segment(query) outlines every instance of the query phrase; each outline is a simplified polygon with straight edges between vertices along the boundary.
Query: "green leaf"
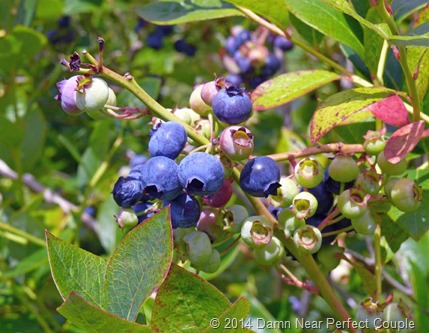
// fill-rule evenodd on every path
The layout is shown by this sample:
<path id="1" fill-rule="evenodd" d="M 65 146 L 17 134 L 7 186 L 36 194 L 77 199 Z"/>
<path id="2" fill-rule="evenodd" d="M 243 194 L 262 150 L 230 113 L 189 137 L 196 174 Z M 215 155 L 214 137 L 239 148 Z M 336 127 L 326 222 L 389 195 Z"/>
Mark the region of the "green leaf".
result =
<path id="1" fill-rule="evenodd" d="M 321 103 L 313 115 L 310 126 L 311 142 L 315 143 L 334 127 L 347 124 L 364 121 L 373 117 L 367 107 L 390 96 L 395 95 L 393 90 L 380 87 L 372 87 L 370 88 L 360 88 L 352 89 L 340 92 L 329 97 Z"/>
<path id="2" fill-rule="evenodd" d="M 402 229 L 402 227 L 396 223 L 392 221 L 388 215 L 382 214 L 381 230 L 382 234 L 385 238 L 391 250 L 395 253 L 399 250 L 403 242 L 405 242 L 409 237 L 406 231 Z"/>
<path id="3" fill-rule="evenodd" d="M 167 277 L 159 289 L 152 312 L 152 321 L 151 321 L 153 332 L 199 332 L 210 325 L 210 319 L 219 317 L 226 310 L 230 307 L 230 302 L 221 292 L 212 285 L 200 277 L 174 264 L 173 263 Z"/>
<path id="4" fill-rule="evenodd" d="M 45 20 L 54 20 L 60 18 L 63 12 L 64 6 L 64 1 L 62 0 L 38 0 L 37 2 L 36 17 L 37 18 Z"/>
<path id="5" fill-rule="evenodd" d="M 99 11 L 103 3 L 103 0 L 64 0 L 64 14 L 72 16 L 81 13 L 88 13 L 92 12 Z"/>
<path id="6" fill-rule="evenodd" d="M 328 83 L 341 78 L 338 74 L 323 70 L 308 70 L 302 71 L 292 72 L 277 76 L 273 79 L 266 81 L 260 85 L 253 91 L 251 95 L 253 102 L 253 108 L 258 111 L 270 109 L 287 103 L 307 94 L 308 93 Z"/>
<path id="7" fill-rule="evenodd" d="M 322 0 L 289 0 L 285 3 L 292 14 L 310 26 L 324 34 L 329 36 L 340 42 L 345 44 L 354 49 L 359 55 L 363 56 L 364 52 L 364 49 L 362 44 L 358 37 L 352 32 L 349 20 L 340 12 L 326 3 Z"/>
<path id="8" fill-rule="evenodd" d="M 237 6 L 243 7 L 252 11 L 268 20 L 272 22 L 282 29 L 287 29 L 289 20 L 288 17 L 288 12 L 287 7 L 284 0 L 257 1 L 241 0 L 225 0 L 228 2 L 233 4 Z"/>
<path id="9" fill-rule="evenodd" d="M 39 160 L 43 153 L 44 145 L 46 137 L 47 129 L 47 124 L 43 114 L 38 110 L 33 110 L 27 113 L 25 117 L 24 135 L 21 147 L 22 160 L 24 168 L 23 171 L 31 171 L 36 162 Z"/>
<path id="10" fill-rule="evenodd" d="M 365 56 L 364 54 L 365 63 L 371 71 L 374 75 L 377 71 L 381 51 L 384 40 L 381 36 L 367 27 L 365 25 L 363 29 L 364 33 L 364 38 Z M 367 13 L 366 17 L 369 21 L 374 22 L 381 23 L 382 21 L 378 12 L 377 8 L 370 8 Z"/>
<path id="11" fill-rule="evenodd" d="M 427 5 L 428 1 L 426 0 L 393 0 L 391 5 L 392 7 L 393 13 L 395 20 L 399 22 L 415 11 L 422 8 Z"/>
<path id="12" fill-rule="evenodd" d="M 64 299 L 73 291 L 77 292 L 89 302 L 98 306 L 103 307 L 104 303 L 104 298 L 103 281 L 106 268 L 106 264 L 105 260 L 73 245 L 63 241 L 46 231 L 46 236 L 48 256 L 50 266 L 53 279 L 61 295 Z"/>
<path id="13" fill-rule="evenodd" d="M 127 321 L 103 310 L 89 303 L 76 292 L 71 292 L 69 296 L 63 304 L 57 309 L 62 315 L 73 323 L 73 324 L 89 333 L 111 332 L 120 333 L 152 333 L 148 326 Z"/>
<path id="14" fill-rule="evenodd" d="M 269 322 L 273 322 L 277 319 L 273 317 L 273 316 L 261 302 L 257 297 L 250 295 L 248 297 L 251 307 L 249 316 L 245 319 L 245 324 L 249 324 L 249 328 L 256 330 L 259 333 L 281 333 L 280 328 L 272 327 L 267 327 Z M 300 331 L 299 328 L 296 328 L 285 320 L 285 328 L 287 332 L 294 332 L 296 333 Z M 287 326 L 291 326 L 290 328 Z M 295 323 L 295 321 L 292 322 Z"/>
<path id="15" fill-rule="evenodd" d="M 368 28 L 378 34 L 383 38 L 387 38 L 391 33 L 385 29 L 385 25 L 379 26 L 373 23 L 359 15 L 353 7 L 348 0 L 321 0 L 332 8 L 350 16 L 355 19 L 364 26 Z"/>
<path id="16" fill-rule="evenodd" d="M 248 314 L 250 310 L 250 304 L 248 300 L 244 297 L 240 297 L 237 301 L 232 304 L 228 309 L 217 318 L 219 320 L 220 326 L 215 328 L 210 324 L 207 328 L 202 331 L 205 333 L 211 333 L 248 332 L 252 330 L 244 330 L 246 324 L 246 320 L 244 319 Z M 231 325 L 231 323 L 237 323 L 237 325 Z"/>
<path id="17" fill-rule="evenodd" d="M 196 21 L 201 21 L 205 20 L 222 18 L 232 16 L 242 16 L 243 14 L 232 5 L 219 0 L 195 0 L 191 1 L 171 0 L 161 0 L 140 7 L 136 10 L 137 14 L 144 19 L 153 23 L 160 24 L 178 24 Z"/>
<path id="18" fill-rule="evenodd" d="M 294 27 L 297 32 L 311 45 L 316 48 L 320 48 L 319 47 L 322 41 L 325 36 L 321 33 L 315 29 L 305 23 L 292 14 L 289 14 L 289 16 L 291 23 Z"/>
<path id="19" fill-rule="evenodd" d="M 131 321 L 135 320 L 144 301 L 163 281 L 171 264 L 173 255 L 173 244 L 169 208 L 166 208 L 161 211 L 133 229 L 126 235 L 110 258 L 108 264 L 106 271 L 105 290 L 106 294 L 107 310 L 121 317 Z"/>
<path id="20" fill-rule="evenodd" d="M 417 47 L 409 47 L 407 50 L 407 58 L 410 69 L 412 73 L 418 73 L 416 80 L 416 86 L 419 98 L 422 100 L 426 94 L 429 87 L 429 53 L 427 48 Z"/>
<path id="21" fill-rule="evenodd" d="M 114 216 L 118 214 L 118 207 L 114 200 L 111 194 L 100 206 L 98 210 L 96 219 L 98 222 L 97 234 L 101 244 L 107 253 L 110 254 L 115 250 L 118 240 L 117 234 L 122 234 L 122 230 L 120 230 Z"/>
<path id="22" fill-rule="evenodd" d="M 43 248 L 27 256 L 16 265 L 12 269 L 2 273 L 1 277 L 5 279 L 17 277 L 18 275 L 25 274 L 34 270 L 48 263 L 48 259 L 46 250 L 47 249 Z"/>
<path id="23" fill-rule="evenodd" d="M 413 288 L 414 294 L 416 298 L 416 303 L 420 306 L 416 306 L 413 315 L 416 321 L 417 331 L 423 332 L 429 325 L 429 317 L 425 309 L 429 309 L 429 295 L 427 292 L 428 283 L 427 285 L 427 273 L 425 277 L 422 271 L 421 263 L 411 262 L 412 269 L 409 271 L 410 281 Z"/>
<path id="24" fill-rule="evenodd" d="M 20 0 L 18 8 L 18 12 L 15 18 L 15 20 L 14 24 L 16 25 L 20 25 L 31 26 L 36 10 L 37 5 L 37 1 L 31 0 Z"/>
<path id="25" fill-rule="evenodd" d="M 82 156 L 81 162 L 78 167 L 77 178 L 79 182 L 79 186 L 82 187 L 86 186 L 88 182 L 95 173 L 106 158 L 108 150 L 110 147 L 112 128 L 113 123 L 108 119 L 101 121 L 94 122 L 94 128 L 92 134 L 91 132 L 90 141 L 88 147 L 85 151 Z"/>
<path id="26" fill-rule="evenodd" d="M 407 173 L 409 178 L 415 180 L 423 189 L 423 198 L 419 208 L 415 212 L 405 213 L 393 206 L 388 212 L 389 217 L 399 225 L 412 238 L 417 241 L 424 236 L 429 229 L 429 170 L 409 170 Z"/>

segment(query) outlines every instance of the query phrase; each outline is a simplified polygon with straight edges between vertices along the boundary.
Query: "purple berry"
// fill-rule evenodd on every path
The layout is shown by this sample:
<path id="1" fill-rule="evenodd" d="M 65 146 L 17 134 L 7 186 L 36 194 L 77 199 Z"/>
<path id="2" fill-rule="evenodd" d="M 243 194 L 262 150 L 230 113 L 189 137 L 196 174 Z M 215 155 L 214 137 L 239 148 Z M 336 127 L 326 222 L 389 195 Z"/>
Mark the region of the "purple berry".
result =
<path id="1" fill-rule="evenodd" d="M 248 161 L 241 172 L 240 183 L 241 188 L 247 193 L 253 196 L 260 197 L 268 197 L 268 195 L 277 195 L 277 189 L 281 186 L 279 182 L 280 180 L 280 171 L 276 162 L 268 157 L 262 156 L 260 157 L 256 157 Z"/>
<path id="2" fill-rule="evenodd" d="M 280 36 L 276 36 L 274 39 L 274 47 L 275 47 L 283 51 L 288 51 L 292 49 L 294 44 L 291 41 L 284 37 Z"/>
<path id="3" fill-rule="evenodd" d="M 213 100 L 212 109 L 213 107 L 213 112 L 218 119 L 223 122 L 228 124 L 235 125 L 239 124 L 247 120 L 251 116 L 252 110 L 252 102 L 248 95 L 244 91 L 243 89 L 232 86 L 231 87 L 220 90 Z"/>
<path id="4" fill-rule="evenodd" d="M 117 204 L 121 207 L 126 208 L 130 207 L 136 204 L 141 198 L 143 194 L 143 186 L 141 181 L 130 177 L 120 177 L 115 184 L 112 192 L 113 198 Z"/>
<path id="5" fill-rule="evenodd" d="M 140 179 L 143 185 L 143 192 L 151 197 L 166 200 L 171 200 L 178 196 L 183 190 L 178 178 L 178 167 L 175 161 L 163 156 L 157 156 L 150 159 L 142 165 Z"/>
<path id="6" fill-rule="evenodd" d="M 194 196 L 182 193 L 171 201 L 164 202 L 164 206 L 170 205 L 170 209 L 172 225 L 173 229 L 178 227 L 183 228 L 188 228 L 196 225 L 199 219 L 201 210 L 198 202 Z"/>
<path id="7" fill-rule="evenodd" d="M 210 154 L 202 152 L 196 152 L 187 156 L 180 162 L 179 167 L 178 175 L 181 185 L 185 188 L 187 192 L 197 195 L 206 195 L 214 193 L 220 188 L 224 179 L 224 169 L 218 158 Z"/>
<path id="8" fill-rule="evenodd" d="M 224 179 L 222 184 L 220 188 L 215 192 L 212 194 L 203 197 L 203 202 L 207 205 L 211 206 L 212 207 L 222 207 L 226 205 L 232 196 L 233 190 L 230 179 Z"/>
<path id="9" fill-rule="evenodd" d="M 76 91 L 78 83 L 78 76 L 74 76 L 66 80 L 59 81 L 56 85 L 59 91 L 58 95 L 55 98 L 61 102 L 61 108 L 67 113 L 71 115 L 80 115 L 83 111 L 78 108 L 76 104 Z"/>
<path id="10" fill-rule="evenodd" d="M 177 158 L 183 149 L 187 141 L 187 136 L 185 128 L 180 124 L 176 122 L 170 121 L 171 122 L 162 123 L 152 134 L 149 143 L 149 151 L 152 156 L 164 156 L 173 159 Z"/>

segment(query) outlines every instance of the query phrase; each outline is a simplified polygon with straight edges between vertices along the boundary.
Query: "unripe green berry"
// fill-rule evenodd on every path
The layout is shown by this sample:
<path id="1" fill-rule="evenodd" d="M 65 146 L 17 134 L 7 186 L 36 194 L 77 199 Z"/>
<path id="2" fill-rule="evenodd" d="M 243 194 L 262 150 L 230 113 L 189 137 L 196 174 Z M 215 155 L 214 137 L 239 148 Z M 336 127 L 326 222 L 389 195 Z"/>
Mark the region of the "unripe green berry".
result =
<path id="1" fill-rule="evenodd" d="M 116 217 L 116 222 L 117 220 L 118 225 L 121 229 L 124 228 L 130 228 L 135 227 L 138 223 L 138 218 L 136 214 L 132 208 L 121 208 L 118 213 Z"/>
<path id="2" fill-rule="evenodd" d="M 247 245 L 252 248 L 261 247 L 265 246 L 270 243 L 272 236 L 272 229 L 269 224 L 267 220 L 261 216 L 252 216 L 247 218 L 243 225 L 241 229 L 241 238 L 245 243 Z"/>
<path id="3" fill-rule="evenodd" d="M 392 328 L 395 327 L 395 331 L 407 333 L 413 331 L 407 324 L 407 319 L 409 320 L 412 318 L 410 310 L 408 306 L 400 299 L 398 303 L 391 303 L 386 306 L 383 311 L 383 321 L 388 322 Z"/>
<path id="4" fill-rule="evenodd" d="M 227 208 L 223 220 L 224 227 L 234 233 L 240 233 L 243 224 L 249 216 L 247 209 L 244 206 L 240 205 L 232 205 Z"/>
<path id="5" fill-rule="evenodd" d="M 339 209 L 343 216 L 347 218 L 352 219 L 358 218 L 364 215 L 367 209 L 367 201 L 365 193 L 355 188 L 352 188 L 342 192 L 338 197 L 337 205 Z"/>
<path id="6" fill-rule="evenodd" d="M 296 165 L 294 170 L 294 174 L 295 178 L 300 185 L 306 188 L 311 188 L 315 187 L 320 184 L 323 179 L 324 175 L 324 170 L 321 164 L 317 160 L 311 159 L 307 157 L 303 159 L 298 163 Z"/>
<path id="7" fill-rule="evenodd" d="M 316 198 L 313 194 L 304 191 L 295 196 L 292 203 L 292 210 L 295 214 L 298 219 L 306 219 L 314 215 L 318 207 L 318 203 Z"/>
<path id="8" fill-rule="evenodd" d="M 294 198 L 300 191 L 300 189 L 296 182 L 290 178 L 284 176 L 280 178 L 280 183 L 281 187 L 278 188 L 277 191 L 278 194 L 271 199 L 275 201 L 275 203 L 274 204 L 285 208 L 290 206 L 291 205 Z"/>
<path id="9" fill-rule="evenodd" d="M 294 234 L 293 238 L 298 250 L 304 253 L 309 253 L 313 254 L 317 252 L 321 248 L 322 242 L 322 237 L 321 233 L 319 229 L 315 227 L 310 225 L 306 225 L 297 229 Z"/>
<path id="10" fill-rule="evenodd" d="M 422 188 L 416 184 L 413 180 L 407 178 L 403 178 L 398 180 L 393 186 L 390 193 L 392 203 L 400 210 L 404 212 L 412 212 L 418 209 L 420 205 L 422 200 L 423 192 Z"/>
<path id="11" fill-rule="evenodd" d="M 334 180 L 340 182 L 344 182 L 344 183 L 353 181 L 359 174 L 360 172 L 359 168 L 356 162 L 352 157 L 348 156 L 341 155 L 337 155 L 330 164 L 329 169 L 329 176 Z"/>
<path id="12" fill-rule="evenodd" d="M 384 137 L 385 131 L 381 130 L 383 131 L 368 131 L 366 135 L 364 137 L 365 140 L 364 145 L 365 152 L 370 155 L 377 155 L 384 150 L 384 149 L 386 145 L 386 141 Z"/>
<path id="13" fill-rule="evenodd" d="M 191 261 L 193 267 L 204 272 L 209 273 L 214 273 L 219 269 L 221 260 L 219 252 L 215 249 L 213 249 L 210 256 L 207 261 L 202 264 L 197 265 L 195 264 Z"/>
<path id="14" fill-rule="evenodd" d="M 384 192 L 386 196 L 390 201 L 391 199 L 391 191 L 393 187 L 400 178 L 396 177 L 390 177 L 386 183 L 384 185 Z"/>
<path id="15" fill-rule="evenodd" d="M 89 84 L 85 84 L 82 92 L 78 91 L 76 93 L 76 104 L 79 109 L 85 112 L 96 112 L 104 107 L 109 97 L 109 91 L 107 83 L 103 80 L 99 78 L 92 78 Z"/>
<path id="16" fill-rule="evenodd" d="M 370 209 L 366 209 L 365 213 L 360 217 L 355 218 L 351 219 L 351 223 L 356 232 L 363 235 L 370 235 L 374 234 L 379 217 Z"/>
<path id="17" fill-rule="evenodd" d="M 387 160 L 383 151 L 378 154 L 377 159 L 377 163 L 383 173 L 390 175 L 399 175 L 406 171 L 407 167 L 407 163 L 405 159 L 401 160 L 399 163 L 395 164 L 391 163 Z"/>
<path id="18" fill-rule="evenodd" d="M 86 112 L 88 116 L 96 120 L 105 119 L 109 117 L 103 110 L 108 108 L 103 108 L 101 109 L 96 111 L 92 111 L 88 110 Z M 117 101 L 116 96 L 113 90 L 110 87 L 108 88 L 109 92 L 108 99 L 105 104 L 107 105 L 116 106 Z"/>
<path id="19" fill-rule="evenodd" d="M 271 265 L 276 263 L 281 260 L 281 259 L 285 254 L 284 246 L 280 240 L 276 237 L 272 237 L 272 238 L 269 244 L 263 247 L 253 249 L 253 254 L 256 261 L 261 264 L 266 265 Z"/>
<path id="20" fill-rule="evenodd" d="M 319 265 L 322 271 L 327 274 L 328 273 L 332 270 L 337 267 L 340 262 L 341 259 L 337 256 L 337 254 L 341 254 L 344 252 L 344 248 L 340 247 L 336 245 L 325 245 L 321 247 L 321 248 L 317 253 L 317 259 L 319 263 Z"/>
<path id="21" fill-rule="evenodd" d="M 201 91 L 203 87 L 203 85 L 201 84 L 196 86 L 191 94 L 189 102 L 191 109 L 195 111 L 197 113 L 202 116 L 205 116 L 211 109 L 211 107 L 205 103 L 201 97 Z"/>
<path id="22" fill-rule="evenodd" d="M 358 307 L 355 314 L 355 319 L 358 321 L 366 321 L 368 324 L 368 328 L 372 329 L 375 328 L 375 323 L 379 322 L 379 321 L 382 317 L 381 309 L 379 305 L 378 304 L 373 302 L 371 297 L 370 297 L 363 300 Z"/>
<path id="23" fill-rule="evenodd" d="M 287 237 L 291 237 L 297 229 L 301 227 L 306 225 L 305 221 L 306 220 L 297 218 L 295 214 L 290 210 L 288 209 L 284 209 L 279 213 L 278 218 L 278 225 L 280 229 L 284 230 L 286 238 Z"/>
<path id="24" fill-rule="evenodd" d="M 382 179 L 382 175 L 378 174 L 375 169 L 376 168 L 372 168 L 370 169 L 366 169 L 361 172 L 357 178 L 355 183 L 356 187 L 358 187 L 364 192 L 369 194 L 374 195 L 378 193 L 380 189 L 380 184 Z"/>
<path id="25" fill-rule="evenodd" d="M 212 252 L 212 247 L 211 242 L 209 237 L 206 233 L 198 231 L 193 231 L 185 236 L 183 239 L 186 244 L 188 256 L 190 262 L 198 266 L 203 265 L 209 260 Z"/>

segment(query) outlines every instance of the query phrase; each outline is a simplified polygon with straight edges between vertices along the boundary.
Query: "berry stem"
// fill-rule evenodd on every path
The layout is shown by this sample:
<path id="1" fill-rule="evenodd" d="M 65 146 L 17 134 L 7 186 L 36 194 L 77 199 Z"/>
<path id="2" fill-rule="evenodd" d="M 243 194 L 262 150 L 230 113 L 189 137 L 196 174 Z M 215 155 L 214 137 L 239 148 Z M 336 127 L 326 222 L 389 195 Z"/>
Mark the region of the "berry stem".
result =
<path id="1" fill-rule="evenodd" d="M 375 293 L 373 297 L 374 302 L 379 300 L 381 295 L 382 289 L 382 272 L 383 266 L 381 254 L 381 229 L 379 224 L 377 224 L 374 235 L 374 241 L 375 263 L 375 272 L 376 288 Z"/>
<path id="2" fill-rule="evenodd" d="M 12 234 L 16 237 L 22 238 L 26 240 L 25 241 L 21 239 L 21 242 L 30 242 L 39 246 L 44 247 L 46 246 L 45 241 L 26 232 L 9 224 L 4 223 L 0 221 L 0 230 L 4 231 L 7 233 Z"/>
<path id="3" fill-rule="evenodd" d="M 362 144 L 344 144 L 340 142 L 338 143 L 334 143 L 319 145 L 312 147 L 305 148 L 301 150 L 294 151 L 274 154 L 268 155 L 267 156 L 278 162 L 289 160 L 291 158 L 299 158 L 317 154 L 324 153 L 334 153 L 341 152 L 347 155 L 351 155 L 357 153 L 362 153 L 365 151 Z"/>
<path id="4" fill-rule="evenodd" d="M 100 75 L 111 80 L 124 88 L 128 89 L 132 93 L 139 99 L 158 117 L 164 120 L 168 120 L 177 122 L 183 125 L 189 137 L 190 137 L 195 141 L 202 145 L 210 143 L 208 139 L 198 133 L 189 125 L 167 110 L 148 94 L 137 82 L 130 74 L 122 76 L 106 67 L 102 65 Z M 85 51 L 83 53 L 90 63 L 97 66 L 98 62 L 89 52 Z"/>

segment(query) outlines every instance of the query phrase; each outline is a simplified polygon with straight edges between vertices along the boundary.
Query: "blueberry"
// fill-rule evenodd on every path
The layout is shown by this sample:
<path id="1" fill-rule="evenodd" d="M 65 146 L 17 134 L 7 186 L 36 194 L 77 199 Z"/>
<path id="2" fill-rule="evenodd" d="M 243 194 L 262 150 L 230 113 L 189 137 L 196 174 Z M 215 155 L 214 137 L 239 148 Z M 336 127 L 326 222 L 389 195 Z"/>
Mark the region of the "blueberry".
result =
<path id="1" fill-rule="evenodd" d="M 178 39 L 174 44 L 176 51 L 186 54 L 186 55 L 191 57 L 195 55 L 197 49 L 196 48 L 194 45 L 190 44 L 184 40 L 182 39 Z"/>
<path id="2" fill-rule="evenodd" d="M 87 206 L 86 208 L 85 206 L 84 213 L 85 213 L 89 215 L 94 218 L 96 215 L 96 211 L 95 207 L 91 206 Z"/>
<path id="3" fill-rule="evenodd" d="M 143 155 L 138 154 L 136 155 L 135 155 L 130 159 L 129 164 L 130 168 L 133 168 L 138 165 L 144 164 L 148 159 L 148 157 Z"/>
<path id="4" fill-rule="evenodd" d="M 276 162 L 271 158 L 264 156 L 259 157 L 256 157 L 248 161 L 241 172 L 240 183 L 241 188 L 247 193 L 253 196 L 260 197 L 268 197 L 268 195 L 277 195 L 277 189 L 281 186 L 279 182 L 280 180 L 280 171 Z"/>
<path id="5" fill-rule="evenodd" d="M 251 40 L 251 32 L 249 30 L 245 29 L 241 31 L 240 31 L 235 38 L 239 45 L 241 45 L 246 42 Z"/>
<path id="6" fill-rule="evenodd" d="M 183 190 L 178 178 L 178 167 L 175 161 L 163 156 L 157 156 L 148 160 L 141 168 L 141 175 L 140 179 L 143 185 L 143 192 L 151 197 L 166 200 L 171 200 L 178 196 Z"/>
<path id="7" fill-rule="evenodd" d="M 143 194 L 143 186 L 141 181 L 130 177 L 120 177 L 115 184 L 112 192 L 113 198 L 117 204 L 121 207 L 126 208 L 130 207 L 136 204 L 141 198 Z"/>
<path id="8" fill-rule="evenodd" d="M 333 204 L 334 198 L 333 193 L 328 190 L 327 185 L 323 182 L 318 185 L 317 186 L 312 188 L 308 188 L 307 191 L 314 195 L 316 198 L 318 202 L 318 207 L 315 214 L 327 214 L 330 210 Z"/>
<path id="9" fill-rule="evenodd" d="M 157 50 L 161 49 L 163 46 L 163 34 L 159 32 L 155 31 L 148 35 L 146 41 L 146 45 L 151 48 Z"/>
<path id="10" fill-rule="evenodd" d="M 224 179 L 224 169 L 219 159 L 210 154 L 202 152 L 196 152 L 187 156 L 180 162 L 179 167 L 178 175 L 181 185 L 185 188 L 187 192 L 197 195 L 206 195 L 214 193 L 221 187 Z"/>
<path id="11" fill-rule="evenodd" d="M 234 59 L 241 73 L 250 73 L 255 70 L 254 69 L 252 66 L 250 59 L 244 56 L 242 56 L 240 52 L 236 52 L 234 55 Z"/>
<path id="12" fill-rule="evenodd" d="M 240 46 L 239 42 L 238 41 L 235 37 L 231 36 L 229 36 L 226 40 L 225 44 L 225 48 L 228 54 L 232 55 L 230 56 L 234 55 Z"/>
<path id="13" fill-rule="evenodd" d="M 243 83 L 243 78 L 240 76 L 242 75 L 230 73 L 225 77 L 225 81 L 230 83 L 234 86 L 238 86 Z"/>
<path id="14" fill-rule="evenodd" d="M 194 196 L 182 193 L 171 201 L 164 202 L 164 206 L 170 205 L 170 210 L 172 226 L 174 228 L 180 227 L 181 228 L 188 228 L 196 225 L 199 219 L 201 210 L 198 202 Z"/>
<path id="15" fill-rule="evenodd" d="M 170 121 L 171 122 L 162 123 L 152 134 L 149 143 L 149 151 L 152 156 L 165 156 L 169 158 L 173 159 L 177 158 L 183 149 L 187 141 L 187 136 L 185 128 L 180 124 L 176 122 Z"/>
<path id="16" fill-rule="evenodd" d="M 169 25 L 159 25 L 161 26 L 156 26 L 155 31 L 158 32 L 164 36 L 167 36 L 173 33 L 174 27 L 175 26 Z"/>
<path id="17" fill-rule="evenodd" d="M 280 61 L 275 54 L 271 53 L 272 54 L 269 54 L 265 60 L 265 64 L 262 68 L 261 70 L 261 74 L 269 77 L 273 75 L 279 70 L 281 65 Z"/>
<path id="18" fill-rule="evenodd" d="M 227 88 L 221 89 L 214 98 L 212 106 L 213 112 L 218 119 L 223 122 L 228 124 L 235 125 L 239 124 L 247 120 L 251 116 L 252 110 L 252 102 L 249 96 L 245 93 L 243 89 L 233 86 Z"/>
<path id="19" fill-rule="evenodd" d="M 325 170 L 323 182 L 325 183 L 327 190 L 334 194 L 339 194 L 340 190 L 341 183 L 337 181 L 336 181 L 329 176 L 329 168 L 326 168 Z M 354 181 L 349 182 L 345 183 L 344 188 L 344 190 L 351 188 L 354 184 Z"/>
<path id="20" fill-rule="evenodd" d="M 143 164 L 139 164 L 133 167 L 132 168 L 127 176 L 135 179 L 140 179 L 143 168 Z"/>
<path id="21" fill-rule="evenodd" d="M 287 51 L 293 48 L 293 44 L 291 41 L 284 37 L 280 36 L 276 36 L 274 40 L 274 47 L 275 47 L 283 51 Z"/>
<path id="22" fill-rule="evenodd" d="M 62 16 L 61 18 L 57 20 L 57 23 L 58 27 L 63 28 L 68 28 L 70 26 L 71 22 L 71 17 L 69 16 Z"/>
<path id="23" fill-rule="evenodd" d="M 249 87 L 253 89 L 254 89 L 261 84 L 267 79 L 265 76 L 258 76 L 254 75 L 256 76 L 251 76 L 248 80 Z"/>

